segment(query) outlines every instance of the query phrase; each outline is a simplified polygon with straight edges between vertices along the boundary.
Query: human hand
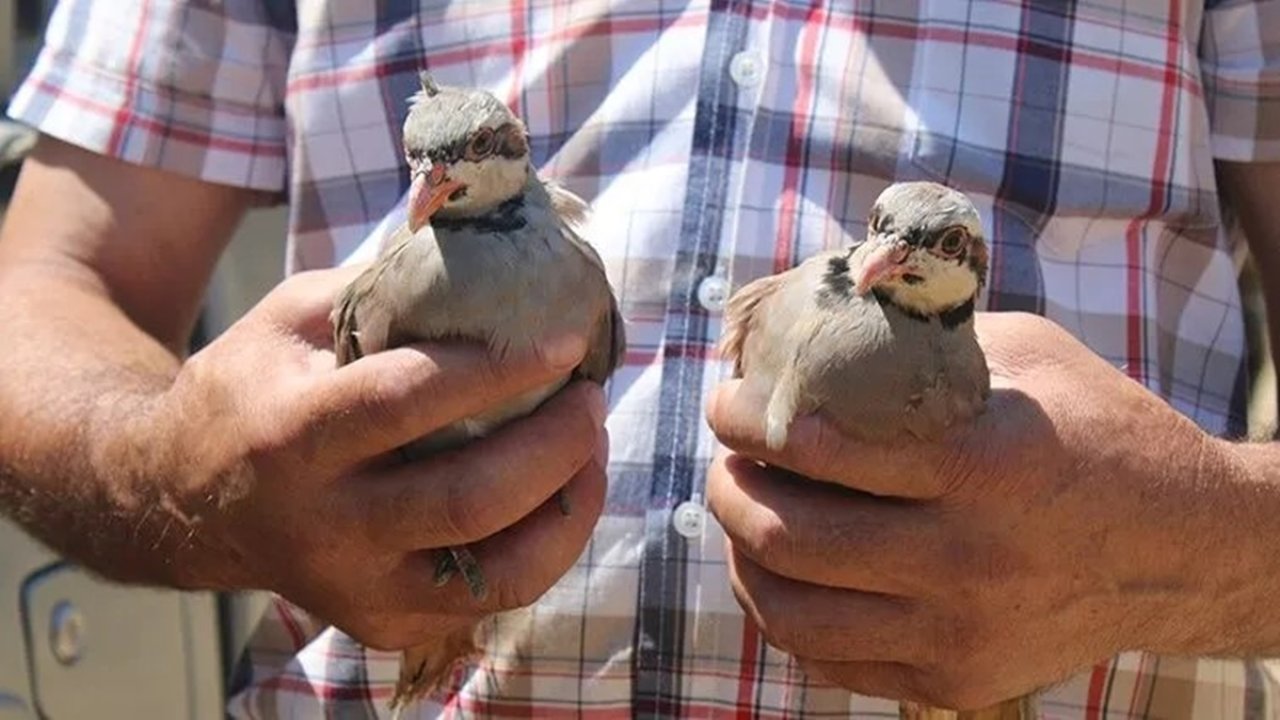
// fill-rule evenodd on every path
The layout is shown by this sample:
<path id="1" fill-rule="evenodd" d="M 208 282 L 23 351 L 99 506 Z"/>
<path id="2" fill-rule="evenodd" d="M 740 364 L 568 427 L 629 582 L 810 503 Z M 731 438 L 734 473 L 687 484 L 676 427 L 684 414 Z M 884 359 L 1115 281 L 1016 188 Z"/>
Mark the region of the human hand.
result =
<path id="1" fill-rule="evenodd" d="M 1265 554 L 1244 552 L 1236 530 L 1263 526 L 1248 510 L 1254 496 L 1228 449 L 1046 320 L 1022 314 L 980 314 L 977 329 L 992 372 L 993 394 L 985 413 L 935 446 L 907 440 L 875 447 L 839 435 L 817 416 L 798 419 L 780 453 L 766 450 L 762 400 L 745 396 L 736 380 L 720 386 L 709 403 L 708 419 L 724 446 L 707 479 L 710 506 L 727 533 L 731 578 L 740 602 L 772 644 L 795 655 L 802 668 L 856 692 L 961 709 L 981 708 L 1035 690 L 1124 649 L 1208 653 L 1229 651 L 1258 626 L 1228 616 L 1241 604 L 1223 601 L 1266 567 Z"/>
<path id="2" fill-rule="evenodd" d="M 355 275 L 352 269 L 303 273 L 284 282 L 224 334 L 185 363 L 163 403 L 174 430 L 162 446 L 175 450 L 168 464 L 176 469 L 165 501 L 192 537 L 181 557 L 185 586 L 271 589 L 376 649 L 421 645 L 490 613 L 530 604 L 566 572 L 585 545 L 603 505 L 607 440 L 603 427 L 605 408 L 601 390 L 591 383 L 572 383 L 530 416 L 466 446 L 406 465 L 392 451 L 412 439 L 564 374 L 582 358 L 586 342 L 576 338 L 551 343 L 536 357 L 518 357 L 500 366 L 480 347 L 423 344 L 373 354 L 335 369 L 328 315 L 335 293 Z M 468 544 L 492 583 L 485 602 L 473 601 L 462 582 L 435 587 L 435 548 Z M 566 518 L 551 499 L 563 487 L 574 511 Z"/>

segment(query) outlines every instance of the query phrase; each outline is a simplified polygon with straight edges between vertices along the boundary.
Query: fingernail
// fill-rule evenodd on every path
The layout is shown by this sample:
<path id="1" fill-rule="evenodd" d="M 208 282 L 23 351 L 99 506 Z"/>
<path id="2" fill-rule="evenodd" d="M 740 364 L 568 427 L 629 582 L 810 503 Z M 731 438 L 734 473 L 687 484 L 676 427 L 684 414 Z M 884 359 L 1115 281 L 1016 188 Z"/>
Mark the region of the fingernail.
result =
<path id="1" fill-rule="evenodd" d="M 574 366 L 585 356 L 586 342 L 582 337 L 576 334 L 567 334 L 552 339 L 545 345 L 544 354 L 548 361 L 556 368 Z"/>

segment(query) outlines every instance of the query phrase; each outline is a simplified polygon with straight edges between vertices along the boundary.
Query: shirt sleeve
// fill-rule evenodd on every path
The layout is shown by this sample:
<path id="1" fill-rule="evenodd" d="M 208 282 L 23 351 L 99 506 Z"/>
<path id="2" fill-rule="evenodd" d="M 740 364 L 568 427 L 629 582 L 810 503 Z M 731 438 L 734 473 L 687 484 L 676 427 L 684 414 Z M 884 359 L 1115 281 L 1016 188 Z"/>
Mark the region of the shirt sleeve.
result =
<path id="1" fill-rule="evenodd" d="M 1206 4 L 1200 47 L 1201 70 L 1210 120 L 1212 151 L 1217 159 L 1245 162 L 1280 160 L 1280 0 L 1209 0 Z"/>
<path id="2" fill-rule="evenodd" d="M 123 160 L 223 184 L 279 193 L 284 190 L 286 173 L 284 96 L 289 57 L 296 31 L 269 0 L 61 0 L 51 15 L 38 58 L 11 98 L 7 112 L 12 118 L 69 143 Z"/>

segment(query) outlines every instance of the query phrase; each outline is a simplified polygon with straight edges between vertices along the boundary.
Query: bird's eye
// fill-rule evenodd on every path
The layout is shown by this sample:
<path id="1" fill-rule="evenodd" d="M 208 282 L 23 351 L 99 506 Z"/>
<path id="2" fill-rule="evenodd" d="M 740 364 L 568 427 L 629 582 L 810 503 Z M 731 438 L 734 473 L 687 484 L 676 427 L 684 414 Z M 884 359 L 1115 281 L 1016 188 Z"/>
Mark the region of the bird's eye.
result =
<path id="1" fill-rule="evenodd" d="M 478 161 L 488 156 L 493 152 L 495 144 L 494 132 L 489 128 L 483 126 L 473 137 L 466 149 L 465 155 L 465 159 L 473 162 Z"/>
<path id="2" fill-rule="evenodd" d="M 968 236 L 966 232 L 960 228 L 954 228 L 947 231 L 938 243 L 937 247 L 939 252 L 944 256 L 953 257 L 961 253 L 967 244 Z"/>
<path id="3" fill-rule="evenodd" d="M 528 151 L 528 143 L 525 134 L 516 125 L 510 125 L 503 136 L 503 154 L 508 157 L 518 158 L 524 156 Z"/>

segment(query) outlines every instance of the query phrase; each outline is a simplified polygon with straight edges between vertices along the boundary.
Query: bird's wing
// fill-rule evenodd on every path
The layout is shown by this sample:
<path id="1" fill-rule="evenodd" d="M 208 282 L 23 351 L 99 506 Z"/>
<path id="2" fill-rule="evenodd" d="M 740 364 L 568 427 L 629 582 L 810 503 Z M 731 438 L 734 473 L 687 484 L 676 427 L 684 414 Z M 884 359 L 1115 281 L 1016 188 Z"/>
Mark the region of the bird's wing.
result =
<path id="1" fill-rule="evenodd" d="M 623 361 L 626 345 L 624 321 L 618 307 L 616 296 L 610 287 L 608 295 L 610 306 L 607 319 L 598 326 L 596 336 L 591 339 L 586 356 L 578 370 L 579 374 L 595 382 L 603 383 Z M 551 200 L 553 210 L 562 223 L 562 233 L 575 249 L 581 253 L 600 273 L 608 285 L 607 273 L 602 259 L 596 250 L 585 240 L 584 235 L 589 209 L 587 203 L 571 191 L 553 181 L 542 180 Z"/>
<path id="2" fill-rule="evenodd" d="M 359 324 L 356 316 L 357 302 L 360 292 L 357 287 L 367 285 L 366 278 L 368 274 L 367 269 L 344 288 L 336 301 L 330 317 L 333 328 L 333 342 L 337 365 L 341 366 L 351 363 L 363 356 L 359 338 Z"/>
<path id="3" fill-rule="evenodd" d="M 595 337 L 590 342 L 586 356 L 577 370 L 578 375 L 602 385 L 622 362 L 625 350 L 625 332 L 621 316 L 617 309 L 616 301 L 612 300 L 608 319 L 598 324 Z"/>
<path id="4" fill-rule="evenodd" d="M 377 257 L 382 257 L 389 254 L 412 238 L 407 222 L 399 224 L 392 232 L 385 235 L 379 245 Z"/>
<path id="5" fill-rule="evenodd" d="M 743 373 L 744 350 L 749 335 L 756 327 L 757 313 L 761 310 L 761 306 L 781 288 L 786 274 L 780 273 L 759 278 L 749 283 L 732 295 L 725 307 L 722 335 L 719 350 L 722 357 L 733 362 L 735 377 L 741 377 Z"/>
<path id="6" fill-rule="evenodd" d="M 333 328 L 334 351 L 337 365 L 342 366 L 353 362 L 369 352 L 375 352 L 386 347 L 389 328 L 390 312 L 377 312 L 377 296 L 380 281 L 391 264 L 387 261 L 391 256 L 403 251 L 412 236 L 405 227 L 404 231 L 398 230 L 389 237 L 378 259 L 355 278 L 342 290 L 336 301 L 330 317 Z"/>

